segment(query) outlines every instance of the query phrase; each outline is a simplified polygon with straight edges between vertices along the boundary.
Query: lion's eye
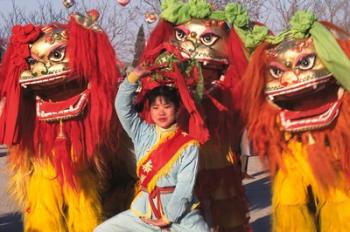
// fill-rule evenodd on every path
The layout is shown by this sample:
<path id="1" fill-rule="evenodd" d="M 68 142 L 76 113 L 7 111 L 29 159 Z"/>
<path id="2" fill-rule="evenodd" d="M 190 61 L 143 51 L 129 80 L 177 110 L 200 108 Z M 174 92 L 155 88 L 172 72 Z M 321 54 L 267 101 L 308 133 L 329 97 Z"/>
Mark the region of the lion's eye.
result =
<path id="1" fill-rule="evenodd" d="M 55 62 L 62 61 L 65 57 L 65 55 L 66 47 L 60 47 L 55 49 L 50 53 L 49 58 L 50 60 Z"/>
<path id="2" fill-rule="evenodd" d="M 200 38 L 201 41 L 204 45 L 209 46 L 213 45 L 219 38 L 220 37 L 212 33 L 208 33 L 203 35 Z"/>
<path id="3" fill-rule="evenodd" d="M 299 60 L 296 65 L 296 68 L 303 70 L 308 70 L 312 68 L 313 68 L 314 64 L 315 64 L 316 56 L 315 54 L 310 54 L 312 55 L 308 55 Z"/>
<path id="4" fill-rule="evenodd" d="M 175 35 L 176 39 L 180 41 L 184 41 L 184 40 L 186 36 L 186 34 L 183 30 L 179 29 L 175 29 Z"/>
<path id="5" fill-rule="evenodd" d="M 28 57 L 27 59 L 26 57 L 26 61 L 29 65 L 33 65 L 38 61 L 32 57 Z"/>
<path id="6" fill-rule="evenodd" d="M 281 77 L 283 73 L 283 69 L 282 71 L 280 68 L 273 66 L 271 66 L 269 70 L 270 74 L 275 78 L 277 79 Z"/>

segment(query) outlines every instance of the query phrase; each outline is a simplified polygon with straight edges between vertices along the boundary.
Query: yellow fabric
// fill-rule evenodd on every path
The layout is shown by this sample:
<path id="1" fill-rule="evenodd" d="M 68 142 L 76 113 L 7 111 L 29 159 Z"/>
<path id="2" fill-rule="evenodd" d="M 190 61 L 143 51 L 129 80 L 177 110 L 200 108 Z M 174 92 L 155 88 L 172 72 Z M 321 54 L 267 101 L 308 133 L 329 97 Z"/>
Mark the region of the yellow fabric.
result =
<path id="1" fill-rule="evenodd" d="M 273 222 L 272 231 L 275 232 L 317 232 L 314 217 L 310 213 L 306 205 L 300 205 L 294 204 L 296 205 L 281 205 L 274 207 L 273 218 Z"/>
<path id="2" fill-rule="evenodd" d="M 155 149 L 156 149 L 163 143 L 168 139 L 172 137 L 176 134 L 176 130 L 173 130 L 165 136 L 161 136 L 152 148 L 138 161 L 137 165 L 137 169 L 136 169 L 138 177 L 139 175 L 139 171 L 140 167 L 149 157 Z"/>
<path id="3" fill-rule="evenodd" d="M 64 206 L 64 200 L 61 192 L 59 183 L 55 179 L 55 173 L 53 168 L 49 165 L 40 164 L 36 163 L 31 177 L 28 184 L 27 206 L 24 215 L 24 231 L 28 232 L 33 231 L 49 231 L 66 232 L 68 231 L 64 222 L 63 212 Z"/>
<path id="4" fill-rule="evenodd" d="M 130 84 L 131 83 L 135 83 L 139 80 L 139 76 L 134 72 L 131 72 L 127 77 L 127 78 Z"/>
<path id="5" fill-rule="evenodd" d="M 151 208 L 149 204 L 147 204 L 147 210 L 145 214 L 133 208 L 130 208 L 130 209 L 136 216 L 141 217 L 150 218 L 152 217 L 152 213 Z M 134 202 L 135 201 L 140 197 L 142 192 L 139 192 L 136 196 L 131 204 L 131 206 Z"/>
<path id="6" fill-rule="evenodd" d="M 18 153 L 17 147 L 10 148 L 10 155 L 7 167 L 7 170 L 11 177 L 9 180 L 7 188 L 9 193 L 14 199 L 20 209 L 24 210 L 27 193 L 29 179 L 33 171 L 33 167 L 30 162 L 28 157 L 34 156 L 27 151 L 22 151 L 20 155 L 16 153 Z"/>
<path id="7" fill-rule="evenodd" d="M 165 165 L 157 172 L 149 182 L 147 188 L 148 192 L 151 192 L 154 188 L 159 178 L 166 175 L 172 167 L 173 165 L 178 159 L 186 148 L 191 145 L 195 145 L 199 146 L 199 145 L 198 141 L 194 140 L 190 140 L 190 141 L 182 145 L 180 148 Z"/>
<path id="8" fill-rule="evenodd" d="M 86 170 L 87 171 L 80 172 L 78 177 L 81 184 L 81 189 L 75 190 L 68 186 L 65 186 L 63 193 L 65 198 L 65 202 L 68 206 L 67 213 L 67 223 L 69 232 L 79 232 L 92 231 L 102 220 L 101 216 L 102 212 L 100 201 L 98 193 L 98 189 L 96 176 L 91 173 L 90 171 Z"/>
<path id="9" fill-rule="evenodd" d="M 272 226 L 274 232 L 296 232 L 294 231 L 312 232 L 317 231 L 316 228 L 320 228 L 320 232 L 335 232 L 350 231 L 350 199 L 349 192 L 345 190 L 345 185 L 341 173 L 339 176 L 339 181 L 336 189 L 332 189 L 328 191 L 322 190 L 315 180 L 310 167 L 308 163 L 307 156 L 306 146 L 299 142 L 291 141 L 288 146 L 290 153 L 286 152 L 283 157 L 286 168 L 286 172 L 279 170 L 275 176 L 273 182 L 273 192 L 272 207 L 273 205 Z M 307 206 L 310 199 L 308 195 L 308 188 L 310 188 L 315 199 L 314 203 L 316 208 L 314 213 Z M 320 225 L 316 225 L 319 220 Z"/>
<path id="10" fill-rule="evenodd" d="M 348 195 L 341 191 L 334 191 L 331 195 L 323 204 L 320 213 L 320 223 L 321 221 L 320 228 L 321 228 L 320 232 L 350 232 L 350 199 Z"/>
<path id="11" fill-rule="evenodd" d="M 61 187 L 57 180 L 54 168 L 49 162 L 41 162 L 37 161 L 34 165 L 34 170 L 30 178 L 28 185 L 27 205 L 24 214 L 24 231 L 29 232 L 35 231 L 40 232 L 54 231 L 57 232 L 81 232 L 92 231 L 101 222 L 101 207 L 97 192 L 98 188 L 95 176 L 89 170 L 81 171 L 78 175 L 77 182 L 81 183 L 81 187 L 77 189 L 73 189 L 68 186 Z"/>

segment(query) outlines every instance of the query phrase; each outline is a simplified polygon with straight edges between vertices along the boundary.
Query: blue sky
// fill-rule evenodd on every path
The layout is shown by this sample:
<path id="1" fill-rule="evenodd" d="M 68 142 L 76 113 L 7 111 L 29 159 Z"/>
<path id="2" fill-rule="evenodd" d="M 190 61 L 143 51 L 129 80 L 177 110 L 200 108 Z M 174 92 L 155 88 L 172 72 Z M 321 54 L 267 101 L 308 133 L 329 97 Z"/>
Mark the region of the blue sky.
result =
<path id="1" fill-rule="evenodd" d="M 123 22 L 123 18 L 133 17 L 133 19 L 128 21 L 127 29 L 126 34 L 132 34 L 136 35 L 138 29 L 141 24 L 144 24 L 145 33 L 147 34 L 152 29 L 154 25 L 146 25 L 143 20 L 142 14 L 147 11 L 146 7 L 141 4 L 141 0 L 131 0 L 128 6 L 124 7 L 120 6 L 117 2 L 117 0 L 105 0 L 108 4 L 108 8 L 106 9 L 107 15 L 112 15 L 115 9 L 118 16 L 118 18 L 113 18 L 119 22 Z M 10 14 L 13 9 L 13 1 L 18 8 L 26 14 L 30 15 L 31 12 L 41 12 L 38 9 L 39 5 L 49 2 L 56 10 L 58 12 L 62 10 L 68 13 L 72 12 L 77 10 L 73 7 L 67 10 L 63 4 L 63 0 L 0 0 L 0 25 L 1 29 L 4 29 L 3 18 Z M 131 36 L 131 38 L 126 41 L 125 40 L 121 42 L 116 45 L 118 54 L 126 61 L 131 61 L 133 56 L 134 42 L 135 36 Z M 87 9 L 99 8 L 97 6 L 100 0 L 75 0 L 77 7 L 83 7 L 83 1 Z M 138 8 L 138 12 L 134 12 L 136 8 Z M 105 18 L 105 23 L 109 20 Z M 6 32 L 11 30 L 6 28 Z M 108 28 L 103 28 L 107 30 L 108 32 Z M 136 20 L 133 20 L 135 16 Z M 81 10 L 79 10 L 82 14 Z"/>
<path id="2" fill-rule="evenodd" d="M 15 0 L 16 5 L 17 5 L 22 8 L 27 9 L 30 11 L 31 10 L 35 9 L 38 5 L 38 0 L 20 0 Z M 12 8 L 12 0 L 0 0 L 0 12 L 3 13 L 9 13 Z M 63 2 L 63 0 L 46 0 L 46 1 L 49 1 L 57 7 L 61 9 L 64 9 Z M 45 1 L 45 0 L 39 0 L 40 1 Z"/>

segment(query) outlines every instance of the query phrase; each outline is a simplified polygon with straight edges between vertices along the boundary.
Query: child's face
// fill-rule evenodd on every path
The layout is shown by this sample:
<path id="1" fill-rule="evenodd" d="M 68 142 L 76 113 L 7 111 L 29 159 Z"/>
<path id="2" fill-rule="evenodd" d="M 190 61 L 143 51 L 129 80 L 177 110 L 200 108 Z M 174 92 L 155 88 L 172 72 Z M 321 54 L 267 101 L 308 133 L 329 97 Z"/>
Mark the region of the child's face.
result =
<path id="1" fill-rule="evenodd" d="M 155 124 L 160 127 L 166 129 L 170 127 L 175 123 L 176 119 L 176 110 L 175 105 L 171 102 L 166 101 L 163 97 L 159 96 L 155 100 L 151 105 L 150 110 L 151 117 Z"/>

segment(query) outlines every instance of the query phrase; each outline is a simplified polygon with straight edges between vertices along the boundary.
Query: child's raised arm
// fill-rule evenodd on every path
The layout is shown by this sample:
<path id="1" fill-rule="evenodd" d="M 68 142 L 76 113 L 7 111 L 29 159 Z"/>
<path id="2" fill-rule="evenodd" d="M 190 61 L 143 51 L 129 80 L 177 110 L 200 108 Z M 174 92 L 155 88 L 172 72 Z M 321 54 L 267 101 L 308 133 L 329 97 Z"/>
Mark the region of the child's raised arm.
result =
<path id="1" fill-rule="evenodd" d="M 115 107 L 120 121 L 123 127 L 127 133 L 134 143 L 138 143 L 140 141 L 140 137 L 143 135 L 146 130 L 150 129 L 150 126 L 146 123 L 142 121 L 138 114 L 133 105 L 133 99 L 135 92 L 138 87 L 138 80 L 143 76 L 149 73 L 143 66 L 138 66 L 135 70 L 131 72 L 128 76 L 122 83 L 119 88 L 116 98 L 115 103 Z"/>

